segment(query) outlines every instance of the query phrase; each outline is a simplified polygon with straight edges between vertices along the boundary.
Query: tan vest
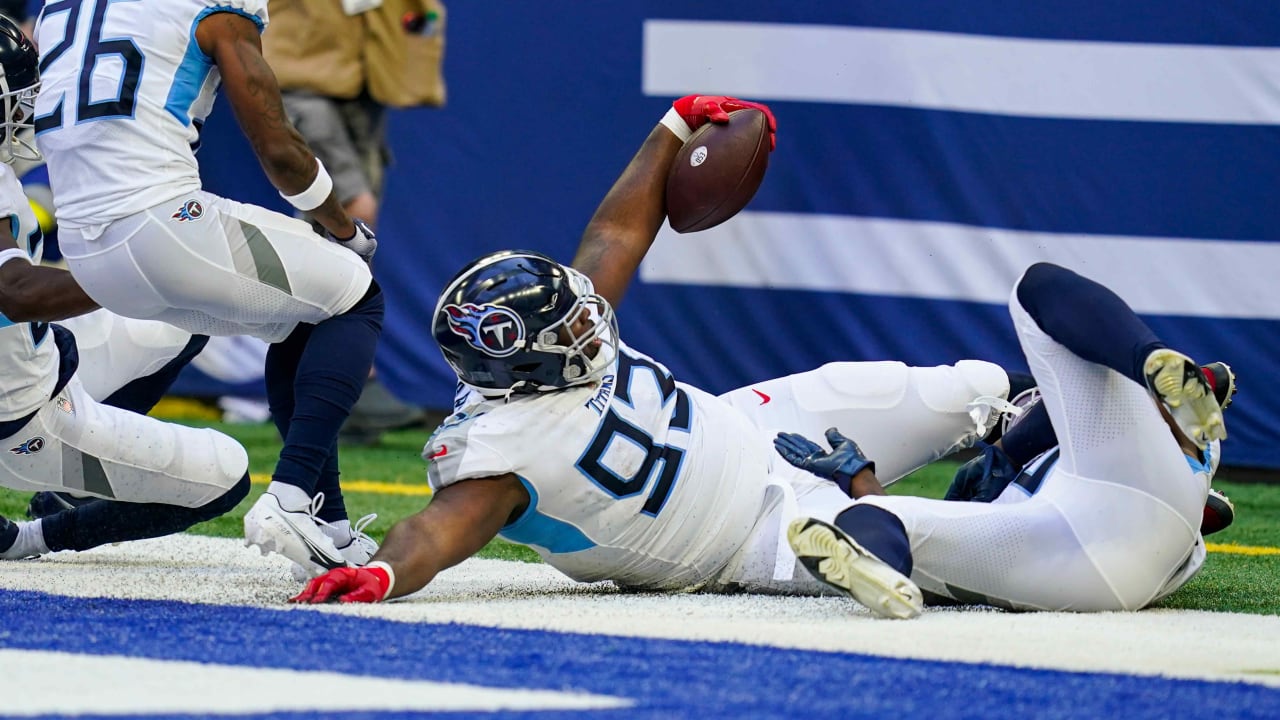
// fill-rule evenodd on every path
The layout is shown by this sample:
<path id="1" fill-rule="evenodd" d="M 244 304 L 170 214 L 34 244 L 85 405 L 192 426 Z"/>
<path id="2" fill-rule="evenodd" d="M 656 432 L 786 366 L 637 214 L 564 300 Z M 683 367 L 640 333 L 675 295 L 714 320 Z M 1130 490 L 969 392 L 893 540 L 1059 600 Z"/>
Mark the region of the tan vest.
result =
<path id="1" fill-rule="evenodd" d="M 446 88 L 442 72 L 446 10 L 440 0 L 383 0 L 381 7 L 353 16 L 346 15 L 339 0 L 270 0 L 268 9 L 270 22 L 262 38 L 264 54 L 283 90 L 306 90 L 330 97 L 353 98 L 366 89 L 375 101 L 392 107 L 441 106 L 446 102 Z"/>

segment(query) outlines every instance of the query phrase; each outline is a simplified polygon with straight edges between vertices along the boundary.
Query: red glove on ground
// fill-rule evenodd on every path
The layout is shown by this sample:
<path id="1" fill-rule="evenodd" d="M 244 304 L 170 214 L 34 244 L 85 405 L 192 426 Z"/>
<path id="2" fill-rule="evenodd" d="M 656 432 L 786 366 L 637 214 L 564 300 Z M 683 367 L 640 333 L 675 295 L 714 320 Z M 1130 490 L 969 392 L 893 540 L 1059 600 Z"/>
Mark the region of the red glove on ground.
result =
<path id="1" fill-rule="evenodd" d="M 741 109 L 756 109 L 764 113 L 767 119 L 770 135 L 771 150 L 776 147 L 776 120 L 768 105 L 726 96 L 689 95 L 672 102 L 674 110 L 687 124 L 691 131 L 695 131 L 707 122 L 720 123 L 728 123 L 729 113 Z"/>
<path id="2" fill-rule="evenodd" d="M 376 562 L 364 567 L 346 567 L 333 569 L 311 580 L 301 593 L 289 600 L 293 603 L 318 604 L 334 601 L 345 603 L 357 602 L 364 603 L 380 602 L 389 594 L 394 581 L 394 576 L 389 566 L 381 562 Z"/>

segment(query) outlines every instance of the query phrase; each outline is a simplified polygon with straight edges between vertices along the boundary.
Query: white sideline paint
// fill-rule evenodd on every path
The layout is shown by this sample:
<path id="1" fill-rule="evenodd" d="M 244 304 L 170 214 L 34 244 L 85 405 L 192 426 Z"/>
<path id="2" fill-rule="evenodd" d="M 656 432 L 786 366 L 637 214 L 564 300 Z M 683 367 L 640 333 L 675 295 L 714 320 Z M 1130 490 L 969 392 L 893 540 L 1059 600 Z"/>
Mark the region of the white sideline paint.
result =
<path id="1" fill-rule="evenodd" d="M 471 685 L 345 675 L 337 673 L 234 666 L 117 656 L 84 655 L 56 652 L 0 649 L 0 662 L 5 668 L 6 683 L 23 691 L 6 698 L 3 715 L 54 715 L 252 714 L 315 711 L 325 716 L 337 712 L 587 709 L 624 707 L 630 701 L 595 695 L 485 687 Z M 75 678 L 75 692 L 67 692 L 67 678 Z M 324 692 L 310 692 L 305 688 L 323 688 Z M 235 687 L 235 692 L 220 691 Z"/>
<path id="2" fill-rule="evenodd" d="M 931 610 L 915 621 L 880 621 L 847 599 L 745 596 L 622 594 L 608 584 L 583 585 L 572 582 L 547 565 L 472 559 L 442 574 L 431 587 L 408 599 L 382 605 L 292 607 L 291 612 L 329 612 L 374 617 L 409 623 L 463 623 L 487 626 L 710 641 L 730 641 L 779 647 L 1095 672 L 1110 672 L 1218 680 L 1238 680 L 1280 687 L 1280 617 L 1170 610 L 1093 614 L 1039 613 L 1016 614 L 987 609 Z M 0 563 L 0 587 L 87 597 L 149 598 L 191 602 L 287 608 L 283 600 L 301 588 L 289 578 L 288 562 L 276 556 L 261 557 L 235 540 L 182 535 L 78 553 L 62 553 L 37 561 Z"/>
<path id="3" fill-rule="evenodd" d="M 646 95 L 668 97 L 709 91 L 756 99 L 898 106 L 1023 116 L 1210 123 L 1280 124 L 1280 48 L 1042 40 L 924 31 L 843 26 L 654 19 L 643 23 L 643 90 Z"/>
<path id="4" fill-rule="evenodd" d="M 1006 304 L 1015 281 L 1028 266 L 1041 260 L 1066 266 L 1114 290 L 1140 313 L 1237 318 L 1280 319 L 1280 291 L 1273 272 L 1280 264 L 1280 242 L 1204 240 L 1032 232 L 935 222 L 850 216 L 745 211 L 732 221 L 699 233 L 678 235 L 665 224 L 639 271 L 645 282 L 823 291 Z M 1187 282 L 1195 269 L 1211 269 L 1204 282 Z"/>

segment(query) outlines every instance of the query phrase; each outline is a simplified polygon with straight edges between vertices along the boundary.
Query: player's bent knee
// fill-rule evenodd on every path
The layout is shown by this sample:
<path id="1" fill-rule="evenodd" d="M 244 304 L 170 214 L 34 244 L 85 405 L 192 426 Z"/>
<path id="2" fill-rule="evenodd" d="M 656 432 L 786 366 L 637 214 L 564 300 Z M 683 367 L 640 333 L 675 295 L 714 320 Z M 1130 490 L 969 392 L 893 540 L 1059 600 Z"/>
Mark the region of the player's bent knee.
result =
<path id="1" fill-rule="evenodd" d="M 1061 283 L 1067 278 L 1076 276 L 1073 272 L 1060 266 L 1049 263 L 1041 262 L 1029 266 L 1017 283 L 1014 291 L 1019 303 L 1029 311 L 1046 303 L 1055 303 L 1061 296 Z"/>
<path id="2" fill-rule="evenodd" d="M 195 508 L 200 523 L 223 515 L 235 507 L 248 496 L 251 483 L 249 474 L 246 472 L 231 488 L 218 497 L 205 504 Z"/>
<path id="3" fill-rule="evenodd" d="M 243 446 L 229 436 L 214 430 L 208 429 L 212 442 L 217 471 L 220 479 L 219 486 L 229 488 L 235 486 L 248 471 L 248 459 L 247 452 Z"/>
<path id="4" fill-rule="evenodd" d="M 911 369 L 912 381 L 919 396 L 926 406 L 938 412 L 964 412 L 969 404 L 979 397 L 988 396 L 1007 398 L 1009 387 L 1009 378 L 1004 369 L 994 363 L 972 360 L 963 360 L 954 365 Z"/>

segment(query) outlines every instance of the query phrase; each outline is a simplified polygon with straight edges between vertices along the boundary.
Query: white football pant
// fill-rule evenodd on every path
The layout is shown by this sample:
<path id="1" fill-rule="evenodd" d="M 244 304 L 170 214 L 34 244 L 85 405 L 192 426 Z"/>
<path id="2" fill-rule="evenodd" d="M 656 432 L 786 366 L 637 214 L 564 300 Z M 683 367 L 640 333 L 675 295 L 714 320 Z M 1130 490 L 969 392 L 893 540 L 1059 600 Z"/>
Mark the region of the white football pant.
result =
<path id="1" fill-rule="evenodd" d="M 253 335 L 271 343 L 284 340 L 298 323 L 316 323 L 352 308 L 366 292 L 372 279 L 368 266 L 354 253 L 316 235 L 308 223 L 275 212 L 197 191 L 110 223 L 96 235 L 86 229 L 64 229 L 60 236 L 61 247 L 74 276 L 92 298 L 114 312 L 129 317 L 164 321 L 193 333 L 211 335 Z"/>
<path id="2" fill-rule="evenodd" d="M 219 497 L 236 484 L 247 470 L 247 453 L 237 442 L 217 431 L 180 426 L 99 403 L 132 380 L 157 372 L 184 349 L 192 334 L 162 323 L 120 317 L 103 309 L 58 323 L 74 333 L 81 362 L 68 385 L 37 412 L 34 418 L 15 434 L 0 441 L 0 485 L 23 491 L 62 491 L 132 502 L 157 502 L 195 508 Z"/>
<path id="3" fill-rule="evenodd" d="M 758 383 L 725 393 L 720 397 L 738 408 L 766 433 L 769 444 L 778 431 L 798 433 L 825 446 L 825 429 L 836 427 L 876 463 L 876 475 L 885 486 L 928 463 L 974 444 L 978 438 L 976 422 L 970 414 L 971 404 L 980 397 L 1008 398 L 1009 382 L 1005 371 L 993 363 L 965 360 L 953 366 L 911 367 L 899 362 L 847 362 L 826 364 L 814 370 Z"/>
<path id="4" fill-rule="evenodd" d="M 815 370 L 746 386 L 720 396 L 745 413 L 762 430 L 762 442 L 770 443 L 778 431 L 797 432 L 825 446 L 824 430 L 833 426 L 852 439 L 876 465 L 877 476 L 886 485 L 932 461 L 975 443 L 980 431 L 970 411 L 978 398 L 1007 398 L 1009 387 L 1007 375 L 998 365 L 979 361 L 962 361 L 953 366 L 911 367 L 899 362 L 851 362 L 827 364 Z M 814 517 L 830 522 L 854 501 L 833 483 L 790 465 L 773 451 L 763 512 L 747 542 L 711 587 L 736 587 L 747 591 L 798 594 L 825 594 L 833 592 L 800 566 L 785 538 L 786 527 L 795 517 Z"/>
<path id="5" fill-rule="evenodd" d="M 860 500 L 888 509 L 902 520 L 910 540 L 915 566 L 911 577 L 922 589 L 959 600 L 1021 609 L 1095 611 L 1139 609 L 1168 593 L 1192 577 L 1205 556 L 1198 532 L 1207 490 L 1207 475 L 1194 473 L 1146 389 L 1109 368 L 1083 360 L 1046 335 L 1018 302 L 1015 290 L 1010 306 L 1015 328 L 1059 440 L 1060 457 L 1033 495 L 1012 484 L 994 504 L 950 502 L 908 497 L 870 497 Z"/>

